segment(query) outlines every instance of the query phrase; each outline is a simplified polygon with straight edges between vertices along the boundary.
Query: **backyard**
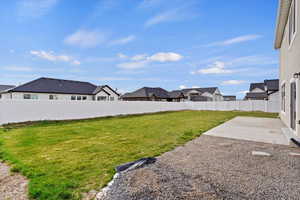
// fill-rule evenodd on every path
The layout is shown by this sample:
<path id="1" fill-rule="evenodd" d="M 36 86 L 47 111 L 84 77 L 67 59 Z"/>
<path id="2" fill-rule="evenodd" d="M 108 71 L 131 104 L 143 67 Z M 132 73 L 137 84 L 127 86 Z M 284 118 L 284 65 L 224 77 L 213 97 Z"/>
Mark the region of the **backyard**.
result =
<path id="1" fill-rule="evenodd" d="M 6 125 L 0 129 L 0 159 L 4 160 L 11 165 L 13 172 L 20 172 L 30 180 L 29 187 L 29 197 L 36 199 L 80 199 L 82 194 L 93 189 L 99 189 L 110 181 L 115 172 L 113 168 L 118 165 L 144 157 L 151 157 L 160 155 L 199 136 L 206 131 L 237 116 L 272 117 L 277 117 L 278 114 L 273 113 L 251 112 L 194 111 L 181 111 L 142 115 L 104 118 L 74 121 L 48 122 L 39 122 L 27 124 Z"/>

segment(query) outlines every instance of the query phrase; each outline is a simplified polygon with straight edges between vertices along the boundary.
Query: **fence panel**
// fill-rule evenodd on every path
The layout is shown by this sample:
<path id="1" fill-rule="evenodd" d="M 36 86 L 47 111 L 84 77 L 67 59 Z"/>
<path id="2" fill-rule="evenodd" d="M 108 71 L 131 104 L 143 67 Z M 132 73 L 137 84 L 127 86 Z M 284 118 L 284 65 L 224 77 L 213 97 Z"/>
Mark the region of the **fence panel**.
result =
<path id="1" fill-rule="evenodd" d="M 50 120 L 60 120 L 79 119 L 121 115 L 151 113 L 165 111 L 194 110 L 213 110 L 228 111 L 232 110 L 249 111 L 279 112 L 279 102 L 263 101 L 241 101 L 219 102 L 127 102 L 123 101 L 115 102 L 108 102 L 86 101 L 82 102 L 74 101 L 47 101 L 37 100 L 39 101 L 31 100 L 0 100 L 0 124 L 12 123 L 29 121 Z"/>

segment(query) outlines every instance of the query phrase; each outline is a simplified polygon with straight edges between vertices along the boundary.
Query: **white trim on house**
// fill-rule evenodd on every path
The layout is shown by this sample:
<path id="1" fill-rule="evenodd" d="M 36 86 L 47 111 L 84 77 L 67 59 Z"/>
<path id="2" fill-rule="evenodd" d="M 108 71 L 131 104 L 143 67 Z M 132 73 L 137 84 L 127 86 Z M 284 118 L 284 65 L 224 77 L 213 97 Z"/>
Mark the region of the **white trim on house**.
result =
<path id="1" fill-rule="evenodd" d="M 286 93 L 287 94 L 286 86 L 286 82 L 285 80 L 281 82 L 279 90 L 280 92 L 280 110 L 281 114 L 286 115 L 286 109 L 287 97 Z M 282 88 L 283 84 L 285 87 L 284 86 L 285 90 L 285 98 L 284 105 L 284 109 L 282 109 Z"/>
<path id="2" fill-rule="evenodd" d="M 277 49 L 281 48 L 282 42 L 283 42 L 283 38 L 287 23 L 289 14 L 289 10 L 292 0 L 279 0 L 278 13 L 277 18 L 276 29 L 275 38 L 275 42 L 274 46 L 276 50 Z"/>
<path id="3" fill-rule="evenodd" d="M 296 113 L 295 125 L 295 129 L 294 131 L 291 127 L 291 116 L 289 116 L 290 120 L 289 119 L 290 123 L 288 127 L 292 133 L 293 133 L 296 137 L 299 130 L 299 126 L 298 121 L 299 121 L 298 117 L 299 103 L 298 98 L 299 100 L 300 95 L 298 91 L 299 85 L 299 80 L 294 78 L 291 78 L 289 83 L 291 87 L 292 82 L 293 83 L 296 83 L 296 111 L 297 115 Z M 291 105 L 291 95 L 290 93 L 289 101 L 289 105 Z"/>
<path id="4" fill-rule="evenodd" d="M 297 0 L 292 0 L 292 2 L 289 10 L 288 19 L 286 30 L 288 30 L 288 34 L 287 36 L 289 37 L 288 39 L 289 45 L 289 49 L 288 47 L 289 51 L 292 47 L 298 31 L 298 10 L 297 8 L 298 4 Z M 295 23 L 294 21 L 295 27 L 295 33 L 292 33 L 292 39 L 290 40 L 290 32 L 293 30 L 289 29 L 292 27 L 290 27 L 290 23 L 292 12 L 291 12 L 294 7 L 295 11 Z M 288 29 L 287 28 L 288 26 Z"/>

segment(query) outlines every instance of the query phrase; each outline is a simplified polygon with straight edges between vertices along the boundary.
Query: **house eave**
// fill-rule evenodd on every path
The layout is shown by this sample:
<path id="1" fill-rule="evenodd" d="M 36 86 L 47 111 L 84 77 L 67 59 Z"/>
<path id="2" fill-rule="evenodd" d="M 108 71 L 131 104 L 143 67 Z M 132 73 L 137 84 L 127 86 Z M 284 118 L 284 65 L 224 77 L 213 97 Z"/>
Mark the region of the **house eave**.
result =
<path id="1" fill-rule="evenodd" d="M 277 19 L 276 27 L 275 40 L 274 48 L 276 49 L 280 49 L 283 39 L 285 29 L 288 19 L 289 11 L 292 1 L 293 0 L 279 0 L 279 4 L 278 8 Z"/>

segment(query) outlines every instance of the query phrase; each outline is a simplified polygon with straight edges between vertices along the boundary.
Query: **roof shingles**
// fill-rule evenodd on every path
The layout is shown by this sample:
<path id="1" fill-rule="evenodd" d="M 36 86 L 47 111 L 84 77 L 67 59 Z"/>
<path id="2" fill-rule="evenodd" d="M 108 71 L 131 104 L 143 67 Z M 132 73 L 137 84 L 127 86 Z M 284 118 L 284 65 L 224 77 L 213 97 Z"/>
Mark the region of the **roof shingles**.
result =
<path id="1" fill-rule="evenodd" d="M 0 85 L 0 92 L 3 92 L 10 89 L 14 88 L 16 86 L 10 85 Z"/>
<path id="2" fill-rule="evenodd" d="M 97 87 L 97 86 L 87 82 L 75 81 L 58 79 L 46 78 L 40 78 L 22 85 L 17 87 L 10 90 L 12 92 L 23 92 L 44 93 L 49 93 L 68 94 L 76 94 L 91 95 L 93 94 Z"/>

